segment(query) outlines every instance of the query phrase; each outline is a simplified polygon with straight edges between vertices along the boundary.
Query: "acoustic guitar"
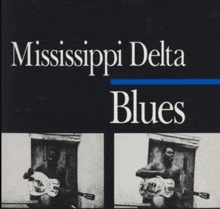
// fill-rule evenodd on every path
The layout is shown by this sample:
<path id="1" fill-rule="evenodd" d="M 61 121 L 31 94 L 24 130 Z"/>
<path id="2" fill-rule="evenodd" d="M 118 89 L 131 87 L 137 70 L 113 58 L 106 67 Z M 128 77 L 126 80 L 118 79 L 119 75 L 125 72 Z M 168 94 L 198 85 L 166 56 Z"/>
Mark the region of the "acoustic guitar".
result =
<path id="1" fill-rule="evenodd" d="M 208 199 L 210 198 L 210 194 L 202 192 L 198 192 L 190 191 L 186 189 L 181 189 L 175 188 L 175 183 L 173 179 L 163 179 L 162 177 L 158 176 L 157 177 L 146 179 L 142 182 L 141 182 L 139 190 L 141 196 L 145 197 L 143 198 L 151 199 L 156 196 L 162 196 L 167 198 L 171 198 L 173 195 L 175 191 L 177 191 L 181 192 L 182 196 L 185 197 L 190 195 L 190 194 L 199 196 L 200 197 L 204 199 Z"/>
<path id="2" fill-rule="evenodd" d="M 40 196 L 46 194 L 47 194 L 51 197 L 56 197 L 61 189 L 59 180 L 57 179 L 49 179 L 46 175 L 41 172 L 37 172 L 37 171 L 32 175 L 31 175 L 28 181 L 29 193 L 33 196 Z M 86 198 L 86 199 L 93 200 L 95 199 L 95 195 L 94 194 L 78 192 L 76 193 L 80 196 L 82 196 Z"/>

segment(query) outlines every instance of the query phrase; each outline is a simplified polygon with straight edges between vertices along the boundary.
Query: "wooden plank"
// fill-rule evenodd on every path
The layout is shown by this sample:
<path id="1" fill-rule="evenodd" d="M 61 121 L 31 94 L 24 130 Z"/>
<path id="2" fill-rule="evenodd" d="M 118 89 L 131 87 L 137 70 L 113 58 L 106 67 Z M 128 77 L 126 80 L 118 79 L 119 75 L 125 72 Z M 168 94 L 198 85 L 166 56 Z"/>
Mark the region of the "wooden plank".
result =
<path id="1" fill-rule="evenodd" d="M 150 208 L 153 206 L 149 203 L 128 203 L 130 204 L 126 203 L 117 203 L 113 206 L 115 206 L 115 208 Z"/>
<path id="2" fill-rule="evenodd" d="M 200 139 L 199 137 L 183 135 L 175 134 L 165 134 L 161 133 L 157 134 L 150 134 L 152 133 L 148 134 L 148 138 L 150 139 L 164 142 L 175 143 L 183 147 L 194 149 L 197 149 L 199 145 Z"/>
<path id="3" fill-rule="evenodd" d="M 33 133 L 29 134 L 30 138 L 35 139 L 47 140 L 51 140 L 64 141 L 74 143 L 79 143 L 81 140 L 81 135 L 83 134 L 77 133 L 68 134 L 64 134 L 44 133 L 41 134 L 37 133 Z"/>
<path id="4" fill-rule="evenodd" d="M 12 202 L 2 203 L 1 206 L 1 208 L 29 208 L 28 205 L 33 205 L 33 206 L 39 203 L 38 202 L 37 200 L 28 200 L 30 201 Z"/>

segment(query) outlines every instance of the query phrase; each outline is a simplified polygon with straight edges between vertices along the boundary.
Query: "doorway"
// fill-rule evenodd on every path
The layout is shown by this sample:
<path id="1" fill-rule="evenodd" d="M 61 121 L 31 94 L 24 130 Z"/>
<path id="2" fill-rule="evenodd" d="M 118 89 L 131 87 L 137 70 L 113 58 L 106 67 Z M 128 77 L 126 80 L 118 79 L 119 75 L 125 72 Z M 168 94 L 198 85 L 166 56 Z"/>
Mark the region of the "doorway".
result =
<path id="1" fill-rule="evenodd" d="M 181 188 L 185 188 L 189 190 L 189 191 L 193 191 L 194 187 L 194 178 L 195 158 L 195 149 L 192 149 L 182 146 L 179 144 L 151 139 L 149 139 L 148 163 L 161 161 L 162 155 L 162 150 L 164 146 L 170 146 L 174 148 L 174 164 L 179 167 L 181 171 L 180 174 L 180 182 Z M 181 202 L 186 208 L 192 208 L 193 206 L 193 196 L 191 195 L 192 196 L 184 197 Z"/>
<path id="2" fill-rule="evenodd" d="M 57 147 L 61 150 L 60 157 L 58 163 L 65 167 L 67 172 L 66 173 L 66 185 L 72 188 L 76 191 L 78 191 L 77 180 L 77 150 L 78 144 L 70 142 L 65 141 L 51 140 L 31 139 L 31 166 L 34 167 L 41 165 L 42 163 L 46 161 L 47 157 L 47 150 L 51 148 L 52 147 Z M 78 196 L 72 196 L 70 201 L 74 206 L 78 206 Z"/>

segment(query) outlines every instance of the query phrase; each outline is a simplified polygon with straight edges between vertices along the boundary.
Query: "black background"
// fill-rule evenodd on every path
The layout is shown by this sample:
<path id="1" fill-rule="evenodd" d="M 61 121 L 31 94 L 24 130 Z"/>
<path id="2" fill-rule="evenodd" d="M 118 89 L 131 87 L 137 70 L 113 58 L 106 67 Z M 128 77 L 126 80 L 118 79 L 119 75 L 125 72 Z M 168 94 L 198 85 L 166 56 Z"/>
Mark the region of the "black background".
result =
<path id="1" fill-rule="evenodd" d="M 109 174 L 105 176 L 105 196 L 106 206 L 113 206 L 112 198 L 113 194 L 113 133 L 124 132 L 220 132 L 220 86 L 171 86 L 161 87 L 153 86 L 149 87 L 137 86 L 123 87 L 110 85 L 110 78 L 220 78 L 220 0 L 206 1 L 174 1 L 120 0 L 116 1 L 90 0 L 46 0 L 22 0 L 18 1 L 2 0 L 2 7 L 2 93 L 2 132 L 83 132 L 105 132 L 105 171 Z M 24 48 L 29 40 L 34 42 L 40 40 L 40 46 L 45 49 L 59 48 L 59 41 L 64 40 L 63 49 L 83 49 L 85 39 L 89 42 L 87 49 L 122 49 L 124 56 L 123 60 L 124 66 L 109 68 L 110 77 L 103 77 L 103 66 L 96 69 L 96 76 L 89 77 L 89 68 L 47 67 L 11 67 L 12 61 L 12 41 L 18 42 L 19 46 Z M 173 103 L 180 101 L 185 103 L 184 112 L 187 118 L 183 124 L 172 124 L 166 125 L 161 123 L 153 124 L 109 124 L 113 119 L 113 96 L 109 91 L 125 91 L 129 93 L 133 89 L 138 89 L 138 100 L 145 103 L 154 102 L 160 104 L 165 101 Z M 152 67 L 148 65 L 141 67 L 129 67 L 130 61 L 130 55 L 129 41 L 141 41 L 150 49 L 160 49 L 160 40 L 165 40 L 165 47 L 170 46 L 171 49 L 182 49 L 185 53 L 186 67 Z M 121 46 L 117 45 L 118 40 L 123 41 Z"/>
<path id="2" fill-rule="evenodd" d="M 101 132 L 105 131 L 118 132 L 144 132 L 148 131 L 155 132 L 219 132 L 220 118 L 219 102 L 220 98 L 219 87 L 201 86 L 176 87 L 172 86 L 162 87 L 129 87 L 109 86 L 110 78 L 220 78 L 220 64 L 220 23 L 220 5 L 219 1 L 194 1 L 190 3 L 183 1 L 146 1 L 140 0 L 134 1 L 130 0 L 118 1 L 71 1 L 67 0 L 61 1 L 22 0 L 20 1 L 3 1 L 3 37 L 2 41 L 3 49 L 2 59 L 3 61 L 2 76 L 3 97 L 2 114 L 3 121 L 2 132 L 70 132 L 74 131 L 87 132 Z M 11 41 L 15 41 L 19 44 L 19 48 L 24 49 L 28 41 L 40 41 L 39 49 L 60 49 L 59 41 L 64 40 L 63 49 L 84 49 L 84 39 L 89 42 L 87 49 L 122 49 L 124 67 L 114 67 L 109 69 L 110 77 L 103 77 L 103 66 L 95 69 L 96 77 L 89 77 L 89 67 L 55 67 L 11 67 L 12 61 L 12 46 Z M 186 120 L 182 125 L 174 124 L 165 125 L 161 123 L 151 125 L 139 124 L 109 124 L 113 119 L 113 95 L 109 92 L 113 90 L 118 91 L 122 90 L 129 93 L 133 89 L 138 89 L 138 101 L 145 102 L 156 102 L 159 106 L 164 100 L 173 103 L 180 101 L 185 103 L 184 111 L 186 116 Z M 129 67 L 130 61 L 130 48 L 129 41 L 141 41 L 150 49 L 160 49 L 160 40 L 165 40 L 165 49 L 168 45 L 172 49 L 184 49 L 186 67 L 152 67 L 148 64 L 141 67 Z M 123 41 L 121 46 L 117 45 L 118 40 Z M 151 113 L 151 109 L 146 111 Z"/>

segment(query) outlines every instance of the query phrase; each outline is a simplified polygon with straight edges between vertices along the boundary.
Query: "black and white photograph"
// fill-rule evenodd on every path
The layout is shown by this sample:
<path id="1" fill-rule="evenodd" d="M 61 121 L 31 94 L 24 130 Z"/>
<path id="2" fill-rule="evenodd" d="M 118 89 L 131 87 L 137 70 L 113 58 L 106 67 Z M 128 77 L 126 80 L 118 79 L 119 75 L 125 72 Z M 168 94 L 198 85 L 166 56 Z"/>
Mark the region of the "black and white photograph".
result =
<path id="1" fill-rule="evenodd" d="M 5 208 L 103 208 L 104 204 L 104 134 L 98 133 L 91 134 L 69 133 L 64 134 L 54 133 L 2 133 L 2 207 Z"/>
<path id="2" fill-rule="evenodd" d="M 115 175 L 115 190 L 114 194 L 115 208 L 218 208 L 220 205 L 220 161 L 219 163 L 220 154 L 219 150 L 220 144 L 220 134 L 212 133 L 208 133 L 204 134 L 200 133 L 156 133 L 141 133 L 119 134 L 115 134 L 115 165 L 114 169 Z"/>

